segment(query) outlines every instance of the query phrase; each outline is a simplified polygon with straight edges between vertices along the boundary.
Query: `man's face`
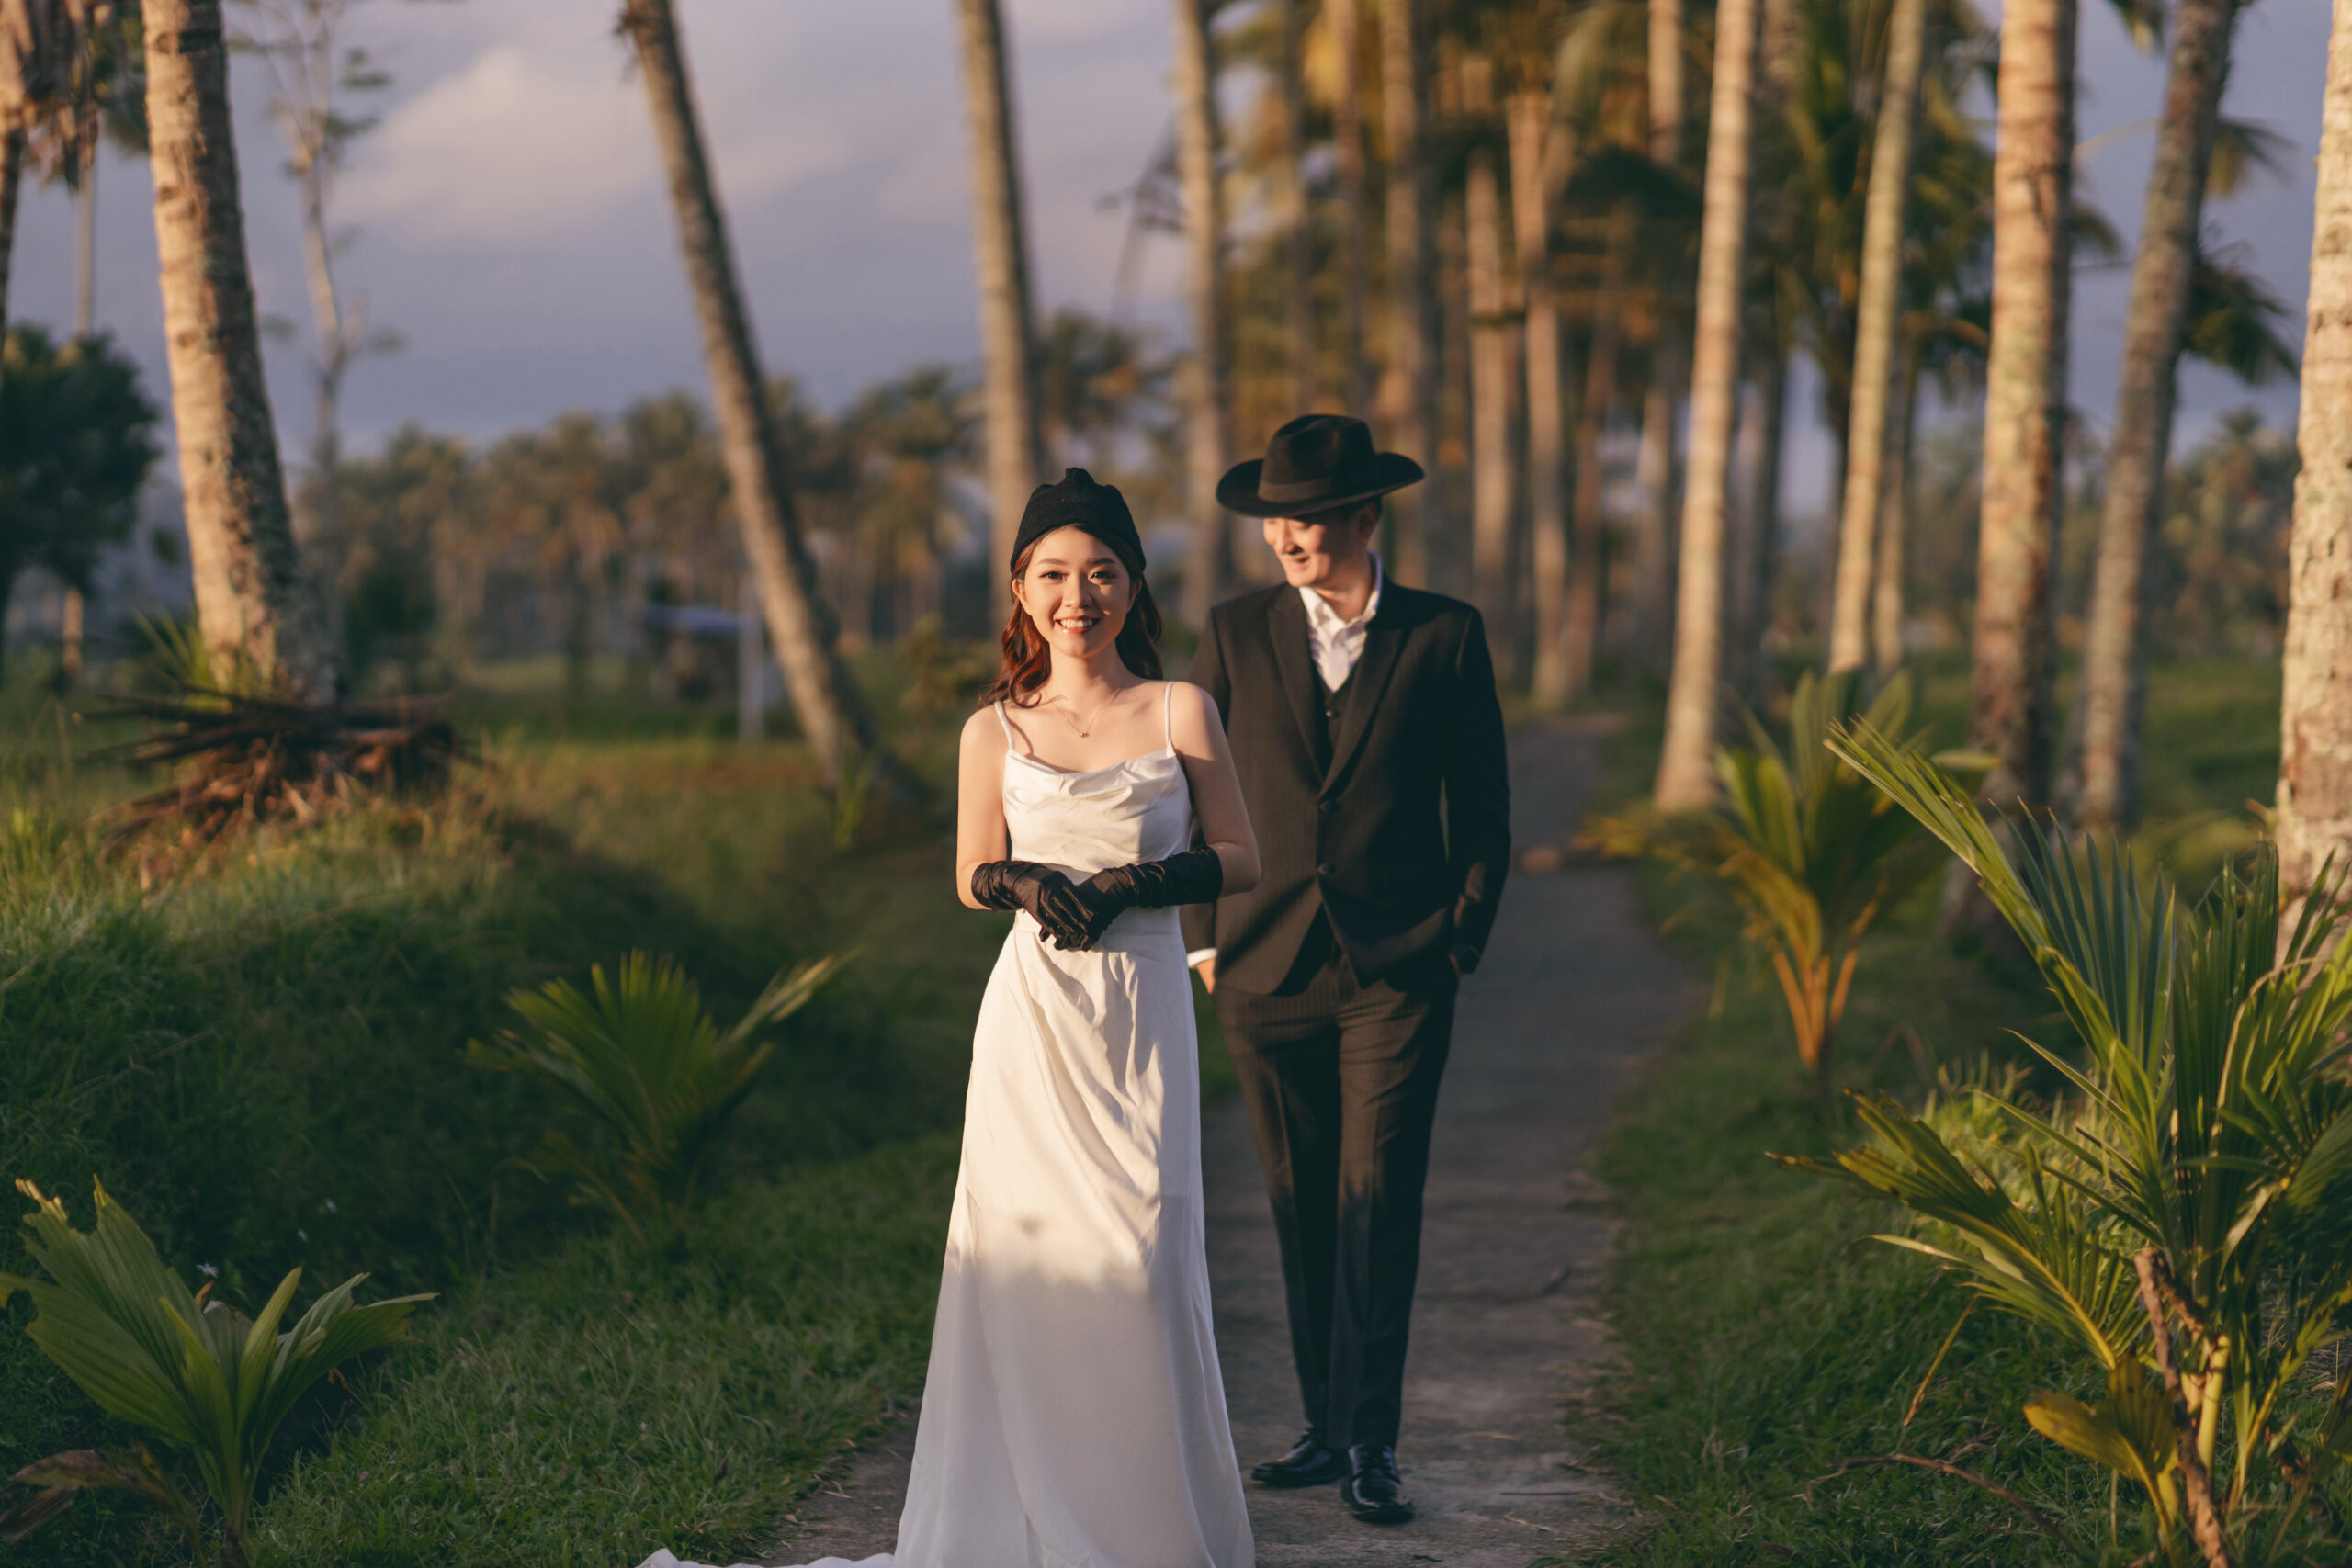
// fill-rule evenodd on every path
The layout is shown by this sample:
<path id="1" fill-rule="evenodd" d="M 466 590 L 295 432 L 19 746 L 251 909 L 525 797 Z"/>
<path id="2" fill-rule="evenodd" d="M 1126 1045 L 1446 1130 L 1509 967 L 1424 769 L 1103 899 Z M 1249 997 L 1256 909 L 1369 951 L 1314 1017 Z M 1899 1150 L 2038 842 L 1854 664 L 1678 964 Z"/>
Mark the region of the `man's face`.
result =
<path id="1" fill-rule="evenodd" d="M 1351 580 L 1363 566 L 1377 521 L 1378 505 L 1370 502 L 1340 512 L 1324 513 L 1303 518 L 1267 518 L 1262 521 L 1265 541 L 1277 556 L 1287 581 L 1296 588 L 1322 588 Z"/>

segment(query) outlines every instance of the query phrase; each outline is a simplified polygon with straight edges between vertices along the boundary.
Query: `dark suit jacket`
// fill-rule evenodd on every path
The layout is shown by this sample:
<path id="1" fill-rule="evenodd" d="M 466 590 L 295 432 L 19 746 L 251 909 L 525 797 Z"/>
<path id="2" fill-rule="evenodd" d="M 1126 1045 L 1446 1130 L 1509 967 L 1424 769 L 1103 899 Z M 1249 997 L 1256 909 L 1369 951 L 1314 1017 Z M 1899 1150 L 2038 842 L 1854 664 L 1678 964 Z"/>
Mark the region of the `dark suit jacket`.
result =
<path id="1" fill-rule="evenodd" d="M 1188 948 L 1216 947 L 1218 987 L 1267 995 L 1280 987 L 1321 909 L 1361 982 L 1367 985 L 1403 964 L 1459 946 L 1478 953 L 1491 931 L 1509 863 L 1509 790 L 1503 726 L 1481 615 L 1468 604 L 1386 581 L 1359 661 L 1342 690 L 1344 712 L 1330 739 L 1329 768 L 1317 767 L 1315 744 L 1323 696 L 1298 591 L 1285 584 L 1239 597 L 1215 608 L 1189 677 L 1215 698 L 1227 730 L 1264 869 L 1254 889 L 1183 910 Z"/>

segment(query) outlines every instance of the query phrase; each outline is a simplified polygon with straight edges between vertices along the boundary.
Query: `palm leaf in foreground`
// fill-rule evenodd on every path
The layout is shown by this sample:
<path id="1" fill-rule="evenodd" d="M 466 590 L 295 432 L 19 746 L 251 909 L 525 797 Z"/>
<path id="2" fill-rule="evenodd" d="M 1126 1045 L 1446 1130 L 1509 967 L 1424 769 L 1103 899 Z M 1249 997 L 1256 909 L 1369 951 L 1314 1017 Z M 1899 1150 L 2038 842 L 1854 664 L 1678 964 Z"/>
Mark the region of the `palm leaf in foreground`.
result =
<path id="1" fill-rule="evenodd" d="M 2290 928 L 2274 849 L 2265 844 L 2190 908 L 2114 843 L 2076 843 L 2047 818 L 1989 822 L 1964 792 L 1872 725 L 1839 725 L 1827 745 L 1966 861 L 2028 950 L 2077 1039 L 2070 1051 L 2031 1044 L 2072 1091 L 2041 1106 L 2009 1088 L 1976 1092 L 2001 1113 L 1964 1158 L 1951 1106 L 1915 1116 L 1885 1099 L 1860 1106 L 1873 1142 L 1828 1160 L 1781 1163 L 1852 1180 L 1895 1200 L 1915 1217 L 1910 1232 L 1880 1238 L 1934 1257 L 2004 1308 L 2064 1335 L 2094 1356 L 2109 1376 L 2108 1397 L 2096 1407 L 2057 1393 L 2037 1396 L 2024 1413 L 2038 1430 L 2142 1487 L 2157 1562 L 2257 1562 L 2341 1560 L 2341 1516 L 2314 1506 L 2352 1456 L 2343 1386 L 2322 1410 L 2310 1371 L 2314 1356 L 2343 1338 L 2352 1303 L 2352 942 L 2341 881 L 2324 874 Z"/>
<path id="2" fill-rule="evenodd" d="M 508 1002 L 529 1028 L 502 1032 L 493 1043 L 469 1043 L 467 1060 L 486 1069 L 523 1073 L 556 1089 L 598 1129 L 585 1147 L 560 1129 L 545 1135 L 538 1158 L 570 1176 L 579 1189 L 578 1201 L 609 1210 L 639 1242 L 673 1244 L 683 1236 L 705 1166 L 721 1132 L 776 1049 L 773 1027 L 805 1006 L 847 961 L 837 955 L 807 962 L 778 975 L 734 1025 L 722 1030 L 706 1010 L 697 988 L 673 959 L 633 952 L 612 976 L 600 965 L 592 970 L 590 994 L 560 978 L 536 992 L 514 992 Z"/>
<path id="3" fill-rule="evenodd" d="M 356 1276 L 320 1297 L 289 1329 L 279 1329 L 300 1281 L 300 1269 L 290 1271 L 254 1319 L 210 1298 L 210 1285 L 192 1294 L 131 1218 L 94 1183 L 96 1218 L 91 1232 L 74 1230 L 62 1201 L 20 1180 L 17 1188 L 38 1206 L 27 1218 L 26 1248 L 43 1278 L 0 1275 L 0 1306 L 22 1291 L 38 1308 L 28 1337 L 107 1413 L 147 1429 L 190 1454 L 220 1517 L 221 1558 L 233 1568 L 248 1563 L 247 1525 L 261 1461 L 276 1432 L 300 1396 L 334 1368 L 360 1355 L 406 1340 L 408 1318 L 424 1294 L 358 1306 L 352 1293 L 366 1276 Z M 129 1457 L 78 1450 L 39 1461 L 10 1479 L 39 1489 L 31 1499 L 0 1517 L 0 1539 L 17 1540 L 64 1511 L 81 1490 L 130 1491 L 165 1510 L 181 1529 L 198 1564 L 209 1562 L 209 1543 L 197 1511 L 144 1449 Z"/>

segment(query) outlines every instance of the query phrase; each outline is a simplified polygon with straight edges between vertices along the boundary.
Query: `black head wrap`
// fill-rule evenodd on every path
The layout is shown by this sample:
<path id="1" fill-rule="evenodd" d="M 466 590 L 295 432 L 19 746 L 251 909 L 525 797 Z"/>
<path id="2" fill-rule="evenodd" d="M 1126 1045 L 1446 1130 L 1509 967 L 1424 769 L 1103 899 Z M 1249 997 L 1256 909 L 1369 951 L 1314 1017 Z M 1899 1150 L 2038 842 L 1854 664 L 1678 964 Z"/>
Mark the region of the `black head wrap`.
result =
<path id="1" fill-rule="evenodd" d="M 1096 482 L 1085 469 L 1069 468 L 1059 482 L 1038 486 L 1030 497 L 1017 532 L 1009 570 L 1015 570 L 1022 557 L 1038 538 L 1063 528 L 1077 528 L 1112 546 L 1138 575 L 1142 571 L 1145 558 L 1139 535 L 1129 508 L 1118 488 Z"/>

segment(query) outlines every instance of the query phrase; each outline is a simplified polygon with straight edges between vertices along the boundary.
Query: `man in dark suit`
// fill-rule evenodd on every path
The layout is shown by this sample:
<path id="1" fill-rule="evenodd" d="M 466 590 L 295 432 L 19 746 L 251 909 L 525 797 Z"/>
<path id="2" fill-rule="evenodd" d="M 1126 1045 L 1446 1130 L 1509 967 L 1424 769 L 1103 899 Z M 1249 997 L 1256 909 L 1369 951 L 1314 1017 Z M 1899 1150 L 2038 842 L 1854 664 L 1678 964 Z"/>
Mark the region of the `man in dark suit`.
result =
<path id="1" fill-rule="evenodd" d="M 1410 458 L 1376 451 L 1363 421 L 1311 414 L 1277 430 L 1264 457 L 1227 473 L 1217 497 L 1229 511 L 1260 517 L 1287 581 L 1216 608 L 1190 674 L 1221 709 L 1263 856 L 1263 877 L 1251 890 L 1183 911 L 1190 955 L 1212 992 L 1243 1087 L 1272 1203 L 1307 1430 L 1286 1456 L 1256 1466 L 1252 1478 L 1270 1487 L 1341 1483 L 1344 1506 L 1367 1522 L 1399 1523 L 1413 1514 L 1395 1459 L 1431 1128 L 1459 982 L 1475 968 L 1493 926 L 1510 855 L 1508 781 L 1502 721 L 1480 615 L 1472 606 L 1387 580 L 1371 547 L 1384 496 L 1422 477 Z"/>

